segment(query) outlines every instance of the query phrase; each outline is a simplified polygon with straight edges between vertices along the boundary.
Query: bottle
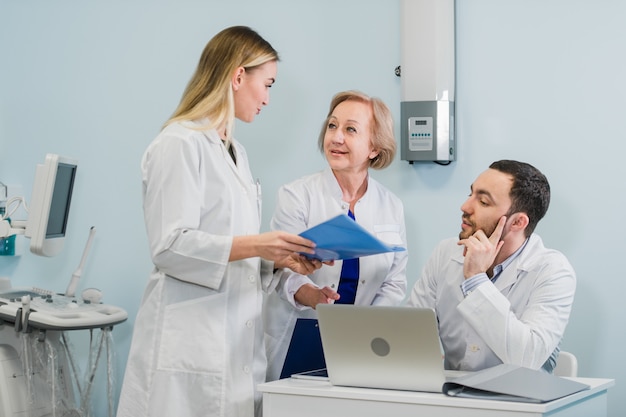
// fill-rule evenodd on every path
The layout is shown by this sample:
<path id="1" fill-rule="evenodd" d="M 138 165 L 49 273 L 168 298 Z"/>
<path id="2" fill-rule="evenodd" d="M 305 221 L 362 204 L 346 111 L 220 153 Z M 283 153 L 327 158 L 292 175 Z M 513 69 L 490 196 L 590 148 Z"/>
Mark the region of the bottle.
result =
<path id="1" fill-rule="evenodd" d="M 15 242 L 16 236 L 14 235 L 4 238 L 0 238 L 0 256 L 15 256 Z M 8 196 L 7 190 L 7 186 L 0 181 L 0 219 L 9 221 L 10 224 L 10 218 L 5 218 L 7 198 Z"/>

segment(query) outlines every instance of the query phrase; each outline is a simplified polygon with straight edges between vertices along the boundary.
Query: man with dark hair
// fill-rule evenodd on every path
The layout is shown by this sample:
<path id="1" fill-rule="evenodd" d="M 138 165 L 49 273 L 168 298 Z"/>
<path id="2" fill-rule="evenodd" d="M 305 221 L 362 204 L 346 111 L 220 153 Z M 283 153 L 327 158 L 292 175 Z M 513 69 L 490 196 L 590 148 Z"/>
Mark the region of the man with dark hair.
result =
<path id="1" fill-rule="evenodd" d="M 553 372 L 561 340 L 568 322 L 576 286 L 575 273 L 565 256 L 558 251 L 545 248 L 540 237 L 533 232 L 538 222 L 545 214 L 549 206 L 550 188 L 546 177 L 531 165 L 519 161 L 502 160 L 494 163 L 473 182 L 469 197 L 461 207 L 462 221 L 459 239 L 453 238 L 442 241 L 435 249 L 413 289 L 408 302 L 409 306 L 434 308 L 437 314 L 441 339 L 445 354 L 445 368 L 453 370 L 475 371 L 505 363 Z"/>

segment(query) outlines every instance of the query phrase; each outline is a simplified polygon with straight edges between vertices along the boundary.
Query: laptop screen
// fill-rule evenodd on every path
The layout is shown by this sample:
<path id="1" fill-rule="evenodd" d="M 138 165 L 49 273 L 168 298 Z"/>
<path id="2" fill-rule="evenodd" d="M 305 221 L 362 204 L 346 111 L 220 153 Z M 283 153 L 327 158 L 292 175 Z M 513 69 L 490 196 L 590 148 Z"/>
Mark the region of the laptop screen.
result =
<path id="1" fill-rule="evenodd" d="M 281 372 L 280 379 L 288 378 L 292 375 L 314 370 L 325 368 L 326 366 L 319 329 L 318 321 L 315 319 L 298 318 L 296 323 L 294 329 L 284 364 Z"/>

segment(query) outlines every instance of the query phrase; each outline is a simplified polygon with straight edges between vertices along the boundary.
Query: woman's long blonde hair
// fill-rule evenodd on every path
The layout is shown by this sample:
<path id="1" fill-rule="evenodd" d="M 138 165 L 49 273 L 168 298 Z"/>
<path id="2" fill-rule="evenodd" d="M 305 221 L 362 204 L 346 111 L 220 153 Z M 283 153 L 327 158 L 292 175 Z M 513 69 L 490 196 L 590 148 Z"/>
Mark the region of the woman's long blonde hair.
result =
<path id="1" fill-rule="evenodd" d="M 197 120 L 208 118 L 210 124 L 201 128 L 208 129 L 225 126 L 226 142 L 231 140 L 235 116 L 234 99 L 230 81 L 236 69 L 242 67 L 249 71 L 267 62 L 280 60 L 277 51 L 264 39 L 257 32 L 246 26 L 233 26 L 223 30 L 216 35 L 208 42 L 201 55 L 197 69 L 187 85 L 179 105 L 170 119 L 166 122 L 164 126 L 183 120 Z"/>

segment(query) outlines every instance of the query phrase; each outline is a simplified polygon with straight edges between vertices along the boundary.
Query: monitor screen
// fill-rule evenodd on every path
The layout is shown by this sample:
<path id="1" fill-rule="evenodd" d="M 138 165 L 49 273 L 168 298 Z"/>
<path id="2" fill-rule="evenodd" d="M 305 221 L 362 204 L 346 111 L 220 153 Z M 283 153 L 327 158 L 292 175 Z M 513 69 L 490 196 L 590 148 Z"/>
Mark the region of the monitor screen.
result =
<path id="1" fill-rule="evenodd" d="M 46 232 L 46 238 L 62 237 L 65 236 L 71 200 L 76 169 L 76 165 L 72 165 L 63 163 L 59 163 L 58 165 L 49 214 L 48 222 Z"/>
<path id="2" fill-rule="evenodd" d="M 69 215 L 70 206 L 77 166 L 77 162 L 73 159 L 53 154 L 47 154 L 44 164 L 37 166 L 28 213 L 25 236 L 30 238 L 30 249 L 32 253 L 44 256 L 53 256 L 58 254 L 63 247 Z"/>

